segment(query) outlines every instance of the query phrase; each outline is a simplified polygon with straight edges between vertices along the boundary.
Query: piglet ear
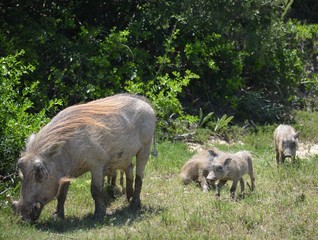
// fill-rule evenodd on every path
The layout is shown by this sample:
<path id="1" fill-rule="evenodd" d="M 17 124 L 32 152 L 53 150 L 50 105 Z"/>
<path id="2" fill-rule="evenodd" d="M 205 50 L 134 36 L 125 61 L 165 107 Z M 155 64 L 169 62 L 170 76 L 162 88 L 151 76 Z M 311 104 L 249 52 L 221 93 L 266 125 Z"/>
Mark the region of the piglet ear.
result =
<path id="1" fill-rule="evenodd" d="M 227 158 L 224 162 L 223 166 L 224 165 L 225 166 L 229 165 L 232 160 L 231 158 Z"/>
<path id="2" fill-rule="evenodd" d="M 210 155 L 214 158 L 218 156 L 218 154 L 216 150 L 214 149 L 209 149 L 208 151 Z"/>
<path id="3" fill-rule="evenodd" d="M 295 139 L 298 139 L 300 135 L 300 131 L 298 131 L 294 136 Z"/>
<path id="4" fill-rule="evenodd" d="M 49 175 L 48 169 L 47 168 L 43 162 L 39 160 L 36 160 L 34 164 L 34 167 L 33 167 L 35 175 L 37 181 L 40 181 L 44 179 L 47 179 Z"/>

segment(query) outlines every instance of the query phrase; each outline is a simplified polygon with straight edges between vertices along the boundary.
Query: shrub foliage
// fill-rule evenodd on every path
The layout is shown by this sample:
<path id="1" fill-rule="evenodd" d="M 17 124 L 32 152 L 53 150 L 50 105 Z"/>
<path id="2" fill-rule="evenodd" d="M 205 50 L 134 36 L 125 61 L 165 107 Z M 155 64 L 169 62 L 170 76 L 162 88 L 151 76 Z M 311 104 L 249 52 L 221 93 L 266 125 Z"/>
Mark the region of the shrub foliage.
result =
<path id="1" fill-rule="evenodd" d="M 297 16 L 298 5 L 288 1 L 279 0 L 271 1 L 261 0 L 245 1 L 233 0 L 223 1 L 191 0 L 173 1 L 92 1 L 76 0 L 64 1 L 56 0 L 47 2 L 36 0 L 28 1 L 12 0 L 0 4 L 1 109 L 0 144 L 1 175 L 5 174 L 13 170 L 12 164 L 28 135 L 37 130 L 60 109 L 69 105 L 102 97 L 121 92 L 130 92 L 145 95 L 153 104 L 158 114 L 158 127 L 163 136 L 170 136 L 176 134 L 199 121 L 200 109 L 205 113 L 214 113 L 215 118 L 211 118 L 212 123 L 204 124 L 214 130 L 222 116 L 229 116 L 229 120 L 242 121 L 250 120 L 260 123 L 270 123 L 289 116 L 289 109 L 308 105 L 303 96 L 310 95 L 314 100 L 317 93 L 317 46 L 318 32 L 314 14 L 310 15 L 310 26 L 289 18 Z"/>

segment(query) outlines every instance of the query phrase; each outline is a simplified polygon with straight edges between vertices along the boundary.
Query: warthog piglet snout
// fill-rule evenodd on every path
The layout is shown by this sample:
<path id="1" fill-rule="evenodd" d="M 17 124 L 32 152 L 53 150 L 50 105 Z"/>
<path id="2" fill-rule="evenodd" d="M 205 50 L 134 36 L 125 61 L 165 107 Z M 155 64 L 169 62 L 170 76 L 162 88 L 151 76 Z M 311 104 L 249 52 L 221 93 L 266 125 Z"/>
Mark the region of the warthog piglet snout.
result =
<path id="1" fill-rule="evenodd" d="M 207 177 L 207 180 L 211 181 L 215 181 L 216 179 L 216 178 L 213 174 L 209 173 Z"/>

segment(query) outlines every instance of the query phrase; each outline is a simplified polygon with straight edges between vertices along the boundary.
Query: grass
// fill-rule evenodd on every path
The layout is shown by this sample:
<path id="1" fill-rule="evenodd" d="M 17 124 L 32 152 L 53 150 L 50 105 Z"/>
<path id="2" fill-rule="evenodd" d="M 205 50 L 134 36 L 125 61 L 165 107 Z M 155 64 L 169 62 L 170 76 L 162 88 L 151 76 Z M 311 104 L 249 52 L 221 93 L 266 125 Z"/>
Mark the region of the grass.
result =
<path id="1" fill-rule="evenodd" d="M 296 121 L 295 127 L 297 130 L 301 132 L 300 138 L 308 141 L 318 143 L 318 134 L 317 136 L 318 130 L 318 123 L 317 125 L 318 119 L 318 115 L 316 112 L 302 111 L 296 111 L 294 115 L 295 115 L 295 123 Z"/>
<path id="2" fill-rule="evenodd" d="M 66 204 L 66 219 L 53 221 L 50 217 L 55 208 L 56 200 L 48 204 L 44 209 L 37 224 L 29 224 L 21 222 L 19 217 L 13 215 L 11 210 L 5 201 L 1 202 L 0 223 L 0 239 L 75 239 L 315 239 L 318 234 L 318 196 L 318 157 L 314 156 L 308 159 L 300 159 L 299 163 L 294 166 L 288 163 L 278 169 L 275 165 L 272 137 L 272 131 L 276 126 L 266 126 L 251 134 L 244 136 L 242 140 L 244 144 L 218 145 L 222 150 L 235 151 L 246 149 L 253 152 L 256 181 L 256 190 L 252 192 L 246 191 L 245 197 L 237 201 L 231 201 L 229 192 L 230 184 L 226 185 L 221 193 L 221 199 L 217 201 L 212 191 L 205 194 L 194 183 L 183 187 L 177 173 L 183 164 L 193 153 L 189 152 L 185 144 L 179 142 L 173 143 L 162 143 L 158 145 L 159 158 L 151 158 L 147 164 L 141 198 L 143 207 L 140 212 L 131 211 L 124 197 L 117 198 L 107 210 L 107 216 L 102 220 L 98 221 L 93 219 L 94 204 L 90 194 L 90 173 L 77 179 L 72 183 Z M 250 179 L 246 176 L 246 182 Z"/>

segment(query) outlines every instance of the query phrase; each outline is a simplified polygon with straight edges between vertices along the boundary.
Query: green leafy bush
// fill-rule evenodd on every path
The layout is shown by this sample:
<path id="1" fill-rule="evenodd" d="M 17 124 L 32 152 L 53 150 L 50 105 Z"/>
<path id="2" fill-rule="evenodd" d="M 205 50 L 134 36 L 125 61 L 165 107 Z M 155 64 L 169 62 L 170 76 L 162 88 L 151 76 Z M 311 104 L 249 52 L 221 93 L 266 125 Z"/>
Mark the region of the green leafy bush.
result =
<path id="1" fill-rule="evenodd" d="M 255 122 L 264 123 L 278 121 L 294 106 L 306 105 L 298 95 L 300 89 L 303 95 L 317 91 L 317 71 L 316 67 L 317 29 L 315 25 L 307 26 L 285 18 L 293 7 L 292 1 L 271 1 L 263 0 L 241 1 L 237 0 L 219 1 L 198 0 L 125 2 L 119 1 L 97 1 L 93 2 L 81 1 L 54 2 L 43 4 L 37 1 L 24 1 L 12 0 L 1 7 L 0 46 L 0 55 L 14 54 L 18 49 L 26 49 L 23 59 L 37 68 L 21 77 L 21 83 L 30 86 L 38 81 L 36 94 L 31 92 L 27 97 L 33 104 L 33 111 L 38 112 L 45 108 L 51 99 L 63 99 L 65 106 L 106 96 L 125 91 L 142 94 L 149 98 L 158 113 L 159 129 L 166 133 L 182 131 L 186 116 L 196 116 L 200 108 L 205 112 L 213 112 L 215 116 L 221 118 L 224 114 L 234 116 L 237 121 L 251 120 Z M 192 120 L 186 124 L 193 124 Z"/>
<path id="2" fill-rule="evenodd" d="M 38 131 L 40 127 L 44 125 L 48 120 L 45 114 L 47 110 L 52 110 L 57 105 L 61 104 L 61 101 L 55 100 L 48 102 L 46 107 L 39 112 L 34 112 L 34 108 L 33 102 L 29 99 L 29 95 L 36 94 L 37 90 L 38 82 L 34 82 L 32 85 L 28 86 L 23 85 L 21 81 L 22 76 L 26 75 L 35 70 L 33 65 L 26 64 L 19 60 L 24 53 L 24 51 L 20 51 L 19 53 L 0 58 L 0 139 L 0 175 L 4 176 L 12 173 L 15 171 L 16 161 L 20 152 L 24 148 L 26 138 L 32 133 Z"/>

